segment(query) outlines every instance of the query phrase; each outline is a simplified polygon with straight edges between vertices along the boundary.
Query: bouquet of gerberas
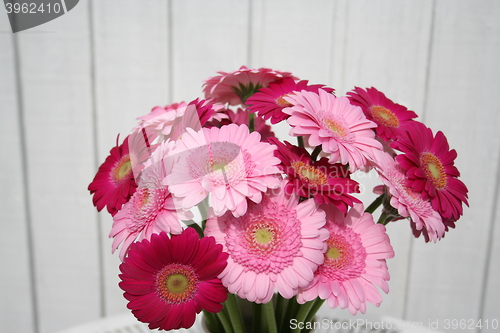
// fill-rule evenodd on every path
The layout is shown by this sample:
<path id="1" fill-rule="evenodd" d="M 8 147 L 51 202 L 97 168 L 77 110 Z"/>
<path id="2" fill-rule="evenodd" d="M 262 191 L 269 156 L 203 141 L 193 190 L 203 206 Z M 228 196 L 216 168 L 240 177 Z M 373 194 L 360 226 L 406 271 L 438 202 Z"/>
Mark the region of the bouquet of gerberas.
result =
<path id="1" fill-rule="evenodd" d="M 467 203 L 467 187 L 458 179 L 459 173 L 453 162 L 458 153 L 450 149 L 443 132 L 436 133 L 415 119 L 417 114 L 393 102 L 375 88 L 356 88 L 344 97 L 335 97 L 334 89 L 321 85 L 312 85 L 287 72 L 242 67 L 233 73 L 222 72 L 204 82 L 204 98 L 153 109 L 150 113 L 139 118 L 139 123 L 123 141 L 113 148 L 89 187 L 95 205 L 99 211 L 106 207 L 114 220 L 110 234 L 113 252 L 119 248 L 121 288 L 134 315 L 150 327 L 168 330 L 191 327 L 203 309 L 208 330 L 215 332 L 243 332 L 248 325 L 239 309 L 251 303 L 250 327 L 267 332 L 290 331 L 292 318 L 298 323 L 310 321 L 325 299 L 330 307 L 346 308 L 353 314 L 366 311 L 367 301 L 377 306 L 383 301 L 379 289 L 387 293 L 389 276 L 386 260 L 394 256 L 385 227 L 390 221 L 408 219 L 414 236 L 437 242 L 462 214 L 462 205 Z M 374 189 L 381 195 L 366 208 L 352 193 L 359 193 L 359 184 L 349 176 L 355 172 L 366 172 L 373 169 L 377 171 L 383 184 Z M 297 143 L 283 142 L 273 134 L 272 125 L 286 121 Z M 382 204 L 380 217 L 376 224 L 372 214 Z"/>

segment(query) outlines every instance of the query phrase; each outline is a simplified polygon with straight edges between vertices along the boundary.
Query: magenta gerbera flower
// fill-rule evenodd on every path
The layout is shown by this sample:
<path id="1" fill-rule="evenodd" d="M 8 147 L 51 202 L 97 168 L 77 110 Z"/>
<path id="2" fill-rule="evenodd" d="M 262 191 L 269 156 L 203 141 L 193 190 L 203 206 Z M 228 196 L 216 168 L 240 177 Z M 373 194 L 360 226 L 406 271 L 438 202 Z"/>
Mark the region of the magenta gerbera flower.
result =
<path id="1" fill-rule="evenodd" d="M 358 312 L 365 313 L 366 309 L 366 301 L 378 306 L 383 301 L 377 286 L 387 293 L 389 289 L 387 282 L 390 278 L 386 263 L 386 259 L 394 257 L 394 253 L 383 225 L 375 223 L 371 214 L 365 213 L 362 204 L 356 204 L 346 215 L 331 205 L 326 207 L 327 217 L 327 222 L 325 226 L 330 232 L 330 236 L 326 241 L 328 248 L 324 256 L 324 263 L 319 266 L 311 283 L 306 287 L 301 289 L 297 296 L 297 301 L 302 304 L 318 297 L 326 300 L 331 308 L 348 308 L 353 315 Z"/>
<path id="2" fill-rule="evenodd" d="M 315 85 L 309 85 L 307 80 L 297 81 L 290 77 L 287 77 L 274 82 L 270 83 L 268 87 L 263 87 L 256 93 L 246 100 L 246 104 L 250 106 L 248 109 L 252 112 L 256 112 L 266 120 L 269 118 L 272 124 L 276 124 L 289 117 L 289 115 L 282 112 L 282 108 L 293 106 L 283 98 L 295 92 L 304 90 L 318 93 L 318 89 L 322 89 L 330 93 L 333 93 L 334 89 L 319 84 Z"/>
<path id="3" fill-rule="evenodd" d="M 205 128 L 197 132 L 189 129 L 176 144 L 175 153 L 177 157 L 172 172 L 166 177 L 165 182 L 174 195 L 182 199 L 182 208 L 189 209 L 200 202 L 211 194 L 210 202 L 215 214 L 219 216 L 230 210 L 236 217 L 245 214 L 247 207 L 247 198 L 257 203 L 261 201 L 263 192 L 270 188 L 276 188 L 280 185 L 277 175 L 280 171 L 276 165 L 280 162 L 273 154 L 275 146 L 261 141 L 260 133 L 255 132 L 249 133 L 248 126 L 231 124 L 220 128 Z"/>
<path id="4" fill-rule="evenodd" d="M 92 182 L 89 184 L 88 189 L 93 196 L 93 203 L 99 212 L 105 207 L 107 207 L 108 212 L 113 215 L 127 202 L 135 191 L 137 185 L 134 176 L 129 149 L 128 136 L 121 145 L 117 145 L 110 150 L 110 154 L 99 168 Z"/>
<path id="5" fill-rule="evenodd" d="M 295 146 L 285 141 L 285 145 L 276 139 L 272 138 L 268 141 L 279 148 L 275 151 L 275 156 L 281 160 L 280 168 L 287 176 L 288 183 L 285 188 L 287 194 L 295 193 L 304 198 L 308 198 L 313 197 L 318 204 L 333 204 L 344 212 L 347 212 L 347 208 L 355 203 L 360 201 L 347 193 L 359 193 L 359 184 L 355 181 L 349 178 L 350 174 L 346 167 L 340 164 L 330 164 L 325 157 L 313 162 L 310 155 L 305 148 Z"/>
<path id="6" fill-rule="evenodd" d="M 297 195 L 287 196 L 282 188 L 280 191 L 269 191 L 260 204 L 250 204 L 247 213 L 240 217 L 234 217 L 230 212 L 220 217 L 213 217 L 208 220 L 205 230 L 205 235 L 216 237 L 216 242 L 224 246 L 224 251 L 229 253 L 228 266 L 219 276 L 230 292 L 250 301 L 258 303 L 266 303 L 270 301 L 276 289 L 284 298 L 290 298 L 296 294 L 299 287 L 306 287 L 312 279 L 314 271 L 323 261 L 323 254 L 326 249 L 326 240 L 328 233 L 323 227 L 325 220 L 324 212 L 318 209 L 316 203 L 311 199 L 298 203 Z"/>
<path id="7" fill-rule="evenodd" d="M 412 188 L 407 186 L 408 179 L 405 170 L 398 165 L 390 155 L 386 154 L 378 159 L 377 164 L 377 170 L 390 195 L 390 205 L 398 210 L 399 215 L 409 218 L 414 235 L 418 238 L 422 233 L 426 241 L 431 240 L 435 242 L 443 237 L 447 228 L 443 222 L 439 213 L 433 209 L 429 200 L 423 199 L 421 193 L 415 192 Z"/>
<path id="8" fill-rule="evenodd" d="M 440 131 L 434 136 L 431 129 L 421 123 L 414 121 L 413 125 L 407 128 L 407 135 L 392 143 L 391 147 L 404 153 L 397 156 L 396 160 L 405 171 L 408 179 L 407 185 L 417 192 L 422 193 L 424 199 L 430 199 L 432 203 L 433 209 L 438 211 L 444 219 L 457 220 L 463 213 L 462 203 L 468 204 L 468 190 L 464 183 L 457 178 L 461 175 L 458 170 L 454 165 L 454 161 L 457 156 L 456 150 L 450 150 L 447 140 L 444 134 Z"/>
<path id="9" fill-rule="evenodd" d="M 412 119 L 417 117 L 416 113 L 399 104 L 395 103 L 386 97 L 383 93 L 372 87 L 365 90 L 356 86 L 353 92 L 348 92 L 347 95 L 352 104 L 361 107 L 367 118 L 377 124 L 376 134 L 386 141 L 396 140 L 400 135 L 401 131 L 411 123 Z"/>
<path id="10" fill-rule="evenodd" d="M 247 98 L 251 96 L 261 88 L 267 86 L 272 82 L 285 77 L 291 77 L 296 79 L 291 73 L 287 72 L 276 71 L 268 68 L 249 69 L 245 66 L 241 66 L 239 70 L 232 72 L 217 72 L 220 74 L 205 80 L 203 91 L 207 99 L 212 98 L 218 102 L 223 104 L 228 103 L 234 105 L 244 104 Z"/>
<path id="11" fill-rule="evenodd" d="M 287 120 L 292 127 L 289 135 L 298 136 L 307 136 L 310 147 L 322 145 L 323 152 L 330 153 L 329 162 L 347 164 L 352 172 L 356 170 L 365 168 L 373 158 L 374 150 L 382 150 L 382 144 L 375 139 L 374 129 L 377 125 L 367 119 L 359 107 L 351 105 L 347 97 L 337 97 L 319 88 L 319 93 L 304 91 L 296 93 L 283 98 L 294 106 L 286 108 L 282 111 L 291 116 Z"/>
<path id="12" fill-rule="evenodd" d="M 170 330 L 191 327 L 195 322 L 196 314 L 204 310 L 215 313 L 223 309 L 222 303 L 227 299 L 227 291 L 217 277 L 227 265 L 227 253 L 222 252 L 222 246 L 216 244 L 212 237 L 205 237 L 200 240 L 193 228 L 187 228 L 182 234 L 169 237 L 165 232 L 152 235 L 151 240 L 146 240 L 132 244 L 128 256 L 120 266 L 120 288 L 125 291 L 123 296 L 129 301 L 128 307 L 139 321 L 149 323 L 149 329 L 155 329 Z"/>
<path id="13" fill-rule="evenodd" d="M 180 204 L 176 203 L 167 186 L 162 183 L 163 180 L 172 168 L 172 161 L 168 156 L 173 146 L 174 142 L 167 142 L 161 144 L 153 154 L 143 170 L 137 189 L 131 198 L 113 218 L 114 222 L 110 232 L 109 237 L 114 237 L 112 248 L 113 253 L 123 242 L 120 252 L 120 259 L 123 260 L 130 245 L 136 240 L 149 239 L 153 233 L 159 233 L 163 231 L 174 234 L 179 234 L 183 230 L 179 220 L 187 220 L 193 217 L 192 212 L 180 210 Z"/>

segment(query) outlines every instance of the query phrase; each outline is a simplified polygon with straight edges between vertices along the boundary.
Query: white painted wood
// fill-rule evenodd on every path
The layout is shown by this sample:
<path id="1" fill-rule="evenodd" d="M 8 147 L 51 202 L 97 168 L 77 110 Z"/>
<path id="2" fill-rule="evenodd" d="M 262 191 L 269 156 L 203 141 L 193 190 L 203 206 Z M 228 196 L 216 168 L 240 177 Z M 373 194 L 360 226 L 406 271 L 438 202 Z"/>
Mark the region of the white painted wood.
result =
<path id="1" fill-rule="evenodd" d="M 194 1 L 172 0 L 172 40 L 171 44 L 172 50 L 172 57 L 173 93 L 171 102 L 190 101 L 198 97 L 202 98 L 202 81 L 209 77 L 217 75 L 215 71 L 233 71 L 248 63 L 248 19 L 249 0 L 231 1 L 220 0 L 206 1 Z"/>
<path id="2" fill-rule="evenodd" d="M 498 17 L 500 13 L 499 3 L 495 1 L 436 1 L 433 40 L 431 52 L 428 91 L 426 98 L 425 123 L 432 128 L 442 130 L 447 136 L 451 147 L 456 148 L 459 154 L 456 164 L 462 174 L 462 179 L 469 187 L 471 209 L 466 209 L 462 219 L 458 221 L 456 230 L 451 230 L 443 240 L 434 246 L 417 241 L 413 251 L 406 319 L 417 320 L 439 320 L 442 324 L 445 319 L 478 319 L 481 303 L 482 285 L 486 267 L 485 259 L 488 252 L 488 241 L 490 232 L 492 212 L 497 192 L 495 188 L 499 159 L 500 139 L 498 129 L 500 124 L 498 87 L 500 46 Z M 471 332 L 475 330 L 457 328 L 453 332 Z M 498 280 L 495 276 L 489 284 L 498 286 Z M 489 304 L 498 310 L 498 301 Z"/>
<path id="3" fill-rule="evenodd" d="M 0 238 L 0 332 L 11 332 L 20 331 L 29 333 L 34 331 L 34 320 L 32 303 L 33 299 L 33 292 L 30 280 L 30 260 L 28 232 L 23 171 L 22 140 L 19 119 L 19 110 L 14 47 L 14 38 L 10 32 L 10 26 L 6 15 L 0 15 L 0 78 L 0 183 L 3 190 L 0 196 L 0 223 L 2 227 Z"/>
<path id="4" fill-rule="evenodd" d="M 20 62 L 23 96 L 29 189 L 28 195 L 34 238 L 35 265 L 39 320 L 39 332 L 45 333 L 97 318 L 100 314 L 100 275 L 98 263 L 98 246 L 96 213 L 91 205 L 86 188 L 95 171 L 93 161 L 92 98 L 91 93 L 89 21 L 87 4 L 82 2 L 67 14 L 46 24 L 18 34 L 20 51 Z"/>
<path id="5" fill-rule="evenodd" d="M 169 60 L 168 44 L 169 46 L 168 32 L 169 22 L 168 1 L 149 1 L 146 7 L 143 2 L 126 0 L 118 2 L 114 1 L 92 1 L 92 12 L 94 51 L 94 83 L 96 102 L 96 115 L 98 160 L 95 169 L 103 162 L 116 142 L 116 137 L 120 132 L 120 143 L 137 123 L 136 118 L 149 113 L 154 106 L 170 104 L 169 89 L 171 83 L 168 70 Z M 112 239 L 108 238 L 112 223 L 112 217 L 104 210 L 100 215 L 104 287 L 105 315 L 124 312 L 126 301 L 122 295 L 123 291 L 118 287 L 118 279 L 120 261 L 116 253 L 112 256 L 111 251 Z M 92 203 L 89 195 L 87 203 Z"/>

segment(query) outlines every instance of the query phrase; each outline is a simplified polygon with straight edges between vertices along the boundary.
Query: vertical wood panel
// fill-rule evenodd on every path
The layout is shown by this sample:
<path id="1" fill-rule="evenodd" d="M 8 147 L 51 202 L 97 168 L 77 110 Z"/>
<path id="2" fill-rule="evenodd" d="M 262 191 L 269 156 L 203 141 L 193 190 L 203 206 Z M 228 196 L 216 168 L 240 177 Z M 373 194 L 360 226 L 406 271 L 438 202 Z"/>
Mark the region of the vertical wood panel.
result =
<path id="1" fill-rule="evenodd" d="M 100 314 L 98 244 L 95 213 L 91 206 L 86 188 L 93 171 L 92 116 L 89 35 L 87 3 L 82 2 L 71 11 L 56 20 L 19 34 L 21 76 L 23 85 L 24 125 L 26 137 L 29 186 L 29 197 L 34 237 L 36 284 L 40 322 L 40 332 L 48 332 L 97 318 Z"/>
<path id="2" fill-rule="evenodd" d="M 172 102 L 178 102 L 184 100 L 188 102 L 198 97 L 202 97 L 202 81 L 207 78 L 216 75 L 216 71 L 232 71 L 248 63 L 248 0 L 234 1 L 217 0 L 209 1 L 194 1 L 172 0 L 172 46 L 173 91 Z"/>
<path id="3" fill-rule="evenodd" d="M 435 19 L 425 120 L 431 128 L 442 131 L 447 135 L 450 146 L 458 151 L 457 166 L 462 174 L 462 179 L 469 187 L 471 209 L 465 209 L 464 216 L 457 223 L 457 229 L 450 231 L 444 239 L 435 245 L 416 242 L 412 260 L 407 318 L 420 321 L 454 319 L 477 319 L 480 314 L 482 287 L 485 270 L 485 259 L 488 252 L 488 242 L 496 191 L 494 187 L 499 161 L 500 138 L 498 129 L 500 124 L 499 106 L 500 102 L 498 80 L 500 69 L 498 65 L 500 41 L 500 9 L 497 1 L 446 1 L 437 1 Z M 468 329 L 458 329 L 453 332 L 473 332 Z"/>
<path id="4" fill-rule="evenodd" d="M 168 43 L 169 43 L 167 29 L 169 24 L 168 1 L 157 0 L 148 2 L 146 6 L 140 1 L 106 1 L 92 1 L 92 12 L 94 51 L 94 84 L 96 100 L 96 110 L 98 165 L 103 162 L 116 141 L 116 136 L 120 133 L 121 142 L 137 123 L 136 118 L 148 113 L 155 106 L 169 104 Z M 105 315 L 126 311 L 126 301 L 122 295 L 123 291 L 118 287 L 119 261 L 117 253 L 111 255 L 111 246 L 112 240 L 108 238 L 112 223 L 112 217 L 104 210 L 100 214 L 104 286 Z M 87 204 L 91 205 L 90 195 Z"/>
<path id="5" fill-rule="evenodd" d="M 11 332 L 20 331 L 29 333 L 35 331 L 35 324 L 32 303 L 33 292 L 30 279 L 30 257 L 28 239 L 28 229 L 27 220 L 23 168 L 23 150 L 20 123 L 16 71 L 16 65 L 14 47 L 14 37 L 10 32 L 10 26 L 6 15 L 0 15 L 0 79 L 0 183 L 3 190 L 0 195 L 0 206 L 2 231 L 0 237 L 0 332 Z"/>

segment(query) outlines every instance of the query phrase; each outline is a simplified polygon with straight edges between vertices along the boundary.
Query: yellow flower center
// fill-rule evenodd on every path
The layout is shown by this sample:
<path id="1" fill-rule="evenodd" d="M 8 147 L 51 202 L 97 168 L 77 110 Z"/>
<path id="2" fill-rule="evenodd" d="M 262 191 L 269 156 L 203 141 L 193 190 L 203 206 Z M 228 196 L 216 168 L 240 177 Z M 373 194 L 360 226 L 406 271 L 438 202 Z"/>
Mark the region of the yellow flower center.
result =
<path id="1" fill-rule="evenodd" d="M 285 107 L 290 107 L 294 105 L 290 103 L 283 98 L 288 96 L 288 94 L 285 95 L 281 96 L 275 100 L 275 103 L 279 106 L 284 108 Z"/>
<path id="2" fill-rule="evenodd" d="M 339 249 L 335 247 L 331 247 L 327 249 L 326 256 L 330 259 L 336 260 L 337 259 L 340 257 L 341 253 Z"/>
<path id="3" fill-rule="evenodd" d="M 306 180 L 311 183 L 315 185 L 323 185 L 327 184 L 327 176 L 323 172 L 312 166 L 301 161 L 296 161 L 290 164 L 294 170 L 299 176 L 302 180 Z"/>
<path id="4" fill-rule="evenodd" d="M 433 154 L 429 152 L 423 152 L 420 158 L 420 162 L 426 175 L 429 180 L 431 180 L 434 185 L 437 189 L 441 189 L 446 188 L 447 182 L 447 178 L 446 173 L 442 164 L 438 157 Z"/>
<path id="5" fill-rule="evenodd" d="M 172 293 L 179 294 L 183 292 L 188 288 L 189 284 L 187 277 L 181 274 L 172 274 L 167 278 L 166 283 L 166 288 Z"/>
<path id="6" fill-rule="evenodd" d="M 269 230 L 265 228 L 260 228 L 255 231 L 254 235 L 256 242 L 257 242 L 262 245 L 268 245 L 273 239 L 273 233 Z"/>
<path id="7" fill-rule="evenodd" d="M 188 265 L 176 264 L 169 264 L 157 273 L 155 284 L 157 293 L 166 302 L 170 304 L 180 304 L 193 298 L 197 291 L 198 279 L 197 275 L 192 267 Z"/>
<path id="8" fill-rule="evenodd" d="M 393 112 L 386 108 L 378 105 L 371 107 L 371 111 L 374 118 L 379 124 L 389 127 L 399 127 L 399 120 L 395 114 Z"/>
<path id="9" fill-rule="evenodd" d="M 329 119 L 325 119 L 324 122 L 325 126 L 329 129 L 336 134 L 341 137 L 345 137 L 348 133 L 346 129 L 338 122 L 334 120 Z"/>
<path id="10" fill-rule="evenodd" d="M 116 181 L 121 181 L 126 178 L 129 177 L 132 170 L 132 166 L 131 162 L 130 157 L 129 155 L 126 155 L 119 161 L 113 170 L 113 176 Z"/>

